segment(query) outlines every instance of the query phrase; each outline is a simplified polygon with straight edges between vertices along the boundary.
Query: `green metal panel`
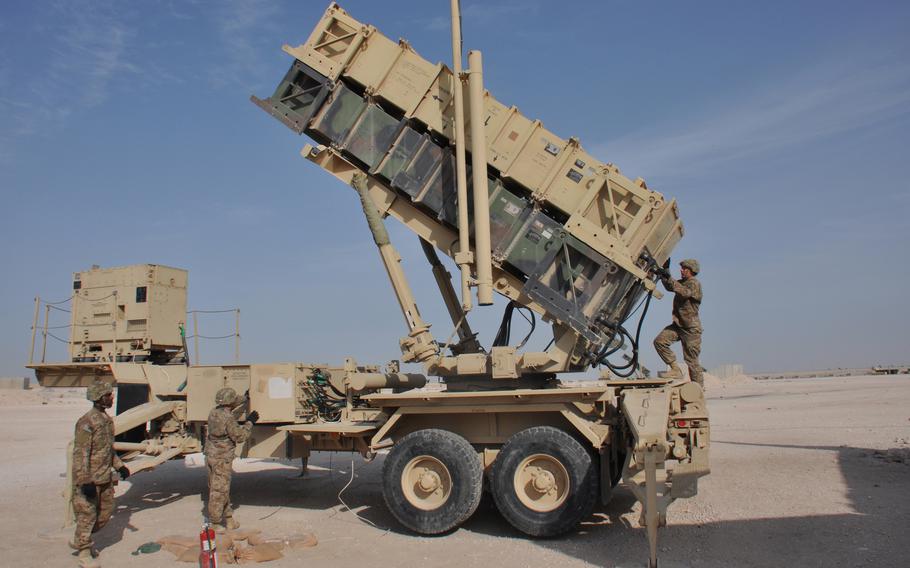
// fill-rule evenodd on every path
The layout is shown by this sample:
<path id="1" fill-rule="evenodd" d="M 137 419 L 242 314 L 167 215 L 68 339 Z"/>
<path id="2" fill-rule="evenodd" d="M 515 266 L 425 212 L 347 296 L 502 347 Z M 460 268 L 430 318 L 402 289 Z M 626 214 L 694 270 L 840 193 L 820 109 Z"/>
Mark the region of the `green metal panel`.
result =
<path id="1" fill-rule="evenodd" d="M 365 100 L 340 82 L 333 92 L 330 100 L 323 108 L 317 116 L 311 130 L 321 135 L 329 141 L 336 144 L 341 145 L 367 105 Z"/>
<path id="2" fill-rule="evenodd" d="M 295 61 L 271 97 L 264 100 L 252 97 L 253 102 L 278 119 L 287 126 L 299 134 L 306 129 L 311 118 L 319 109 L 325 100 L 329 92 L 328 82 L 326 78 L 299 61 Z"/>
<path id="3" fill-rule="evenodd" d="M 510 246 L 506 254 L 506 261 L 523 273 L 529 275 L 536 272 L 540 263 L 554 246 L 559 246 L 564 238 L 564 227 L 539 210 L 530 216 L 518 236 Z"/>
<path id="4" fill-rule="evenodd" d="M 413 198 L 417 198 L 427 184 L 433 177 L 441 166 L 443 159 L 443 149 L 432 141 L 428 136 L 422 134 L 422 142 L 412 158 L 408 163 L 392 180 L 393 187 L 402 190 Z"/>
<path id="5" fill-rule="evenodd" d="M 379 165 L 377 174 L 382 177 L 391 182 L 410 162 L 418 151 L 423 140 L 422 135 L 406 125 L 401 131 L 391 150 L 383 162 Z"/>
<path id="6" fill-rule="evenodd" d="M 445 201 L 457 193 L 455 169 L 455 158 L 450 152 L 444 151 L 439 168 L 428 182 L 421 193 L 415 200 L 416 201 L 423 204 L 436 213 L 442 215 Z"/>
<path id="7" fill-rule="evenodd" d="M 344 145 L 344 149 L 371 169 L 378 165 L 390 148 L 400 127 L 400 121 L 387 114 L 382 108 L 374 104 L 369 104 L 364 111 L 346 139 Z"/>
<path id="8" fill-rule="evenodd" d="M 516 195 L 507 189 L 497 180 L 490 179 L 490 216 L 491 244 L 494 253 L 503 255 L 524 225 L 532 210 L 531 203 L 526 199 Z"/>
<path id="9" fill-rule="evenodd" d="M 440 220 L 456 228 L 458 224 L 457 180 L 453 171 L 451 185 L 443 188 L 443 201 L 439 215 Z M 466 178 L 468 182 L 467 194 L 468 198 L 469 222 L 473 228 L 473 195 L 471 185 L 471 167 L 468 163 Z M 490 179 L 488 183 L 493 184 L 494 180 Z M 490 187 L 491 193 L 493 188 Z"/>

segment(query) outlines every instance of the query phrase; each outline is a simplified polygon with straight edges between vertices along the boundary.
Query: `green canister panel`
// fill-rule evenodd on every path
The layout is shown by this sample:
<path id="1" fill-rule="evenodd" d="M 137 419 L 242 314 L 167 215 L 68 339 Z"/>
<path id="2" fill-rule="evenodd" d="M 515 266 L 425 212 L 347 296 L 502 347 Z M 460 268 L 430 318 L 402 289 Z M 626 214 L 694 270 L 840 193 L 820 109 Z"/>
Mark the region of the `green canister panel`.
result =
<path id="1" fill-rule="evenodd" d="M 514 241 L 505 253 L 507 262 L 524 274 L 529 275 L 536 272 L 540 264 L 552 247 L 560 245 L 564 236 L 564 227 L 541 211 L 537 211 L 531 215 Z"/>
<path id="2" fill-rule="evenodd" d="M 405 126 L 399 134 L 391 150 L 386 157 L 380 164 L 375 173 L 389 181 L 393 180 L 410 162 L 414 157 L 420 146 L 423 140 L 422 135 L 409 127 Z"/>
<path id="3" fill-rule="evenodd" d="M 457 176 L 453 175 L 452 186 L 444 189 L 442 209 L 439 214 L 439 219 L 457 229 L 458 223 L 458 207 L 457 184 Z M 468 163 L 466 178 L 468 182 L 467 190 L 469 215 L 469 223 L 472 223 L 473 211 L 473 197 L 471 183 L 471 167 Z M 492 192 L 493 179 L 487 180 L 491 184 L 490 191 Z"/>
<path id="4" fill-rule="evenodd" d="M 387 114 L 382 108 L 374 104 L 369 104 L 361 115 L 355 126 L 351 130 L 344 144 L 344 149 L 371 169 L 378 165 L 391 146 L 400 126 L 400 121 Z"/>
<path id="5" fill-rule="evenodd" d="M 403 191 L 413 198 L 417 198 L 427 184 L 433 177 L 441 166 L 444 155 L 443 149 L 432 141 L 427 135 L 421 135 L 422 140 L 419 147 L 407 165 L 391 179 L 392 186 Z"/>
<path id="6" fill-rule="evenodd" d="M 327 79 L 299 61 L 295 60 L 272 96 L 264 100 L 254 96 L 250 99 L 258 106 L 299 134 L 304 132 L 308 126 L 310 120 L 324 102 L 329 93 L 329 85 Z"/>
<path id="7" fill-rule="evenodd" d="M 516 195 L 507 189 L 497 180 L 490 179 L 490 218 L 491 244 L 494 254 L 503 255 L 523 227 L 532 210 L 531 203 L 526 199 Z"/>
<path id="8" fill-rule="evenodd" d="M 343 83 L 339 83 L 333 92 L 331 99 L 322 109 L 315 119 L 311 129 L 330 142 L 338 145 L 342 144 L 357 121 L 366 106 L 366 102 L 362 97 L 346 87 Z"/>
<path id="9" fill-rule="evenodd" d="M 440 217 L 443 213 L 444 205 L 446 200 L 457 194 L 455 164 L 455 157 L 449 152 L 443 152 L 441 158 L 441 166 L 431 178 L 415 201 L 424 205 L 434 212 Z"/>

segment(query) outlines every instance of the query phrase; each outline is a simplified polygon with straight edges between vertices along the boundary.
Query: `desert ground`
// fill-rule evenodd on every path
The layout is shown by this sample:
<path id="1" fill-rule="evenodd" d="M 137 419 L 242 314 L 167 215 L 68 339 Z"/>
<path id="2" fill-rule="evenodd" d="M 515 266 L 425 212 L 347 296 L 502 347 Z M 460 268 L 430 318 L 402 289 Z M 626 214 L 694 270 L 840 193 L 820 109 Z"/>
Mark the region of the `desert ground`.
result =
<path id="1" fill-rule="evenodd" d="M 712 474 L 701 482 L 698 496 L 671 505 L 668 525 L 660 534 L 661 566 L 724 567 L 775 566 L 906 566 L 906 551 L 910 536 L 910 375 L 711 383 L 708 390 L 712 427 Z M 556 539 L 537 540 L 524 537 L 509 526 L 486 498 L 475 515 L 457 531 L 438 537 L 415 536 L 400 527 L 384 507 L 380 484 L 382 456 L 368 464 L 358 457 L 352 462 L 349 454 L 314 454 L 308 477 L 299 479 L 297 463 L 252 460 L 236 461 L 233 494 L 237 519 L 245 526 L 278 536 L 311 531 L 320 544 L 266 564 L 273 567 L 310 566 L 355 567 L 363 564 L 407 567 L 646 566 L 647 546 L 644 531 L 637 524 L 637 507 L 629 491 L 620 486 L 611 504 L 600 508 L 573 533 Z M 65 541 L 72 533 L 61 530 L 64 451 L 75 421 L 89 406 L 76 392 L 38 389 L 0 392 L 0 532 L 0 567 L 76 566 L 76 561 Z M 195 460 L 178 460 L 119 484 L 114 519 L 96 538 L 103 567 L 180 566 L 167 551 L 131 556 L 141 544 L 172 534 L 198 535 L 206 470 Z"/>

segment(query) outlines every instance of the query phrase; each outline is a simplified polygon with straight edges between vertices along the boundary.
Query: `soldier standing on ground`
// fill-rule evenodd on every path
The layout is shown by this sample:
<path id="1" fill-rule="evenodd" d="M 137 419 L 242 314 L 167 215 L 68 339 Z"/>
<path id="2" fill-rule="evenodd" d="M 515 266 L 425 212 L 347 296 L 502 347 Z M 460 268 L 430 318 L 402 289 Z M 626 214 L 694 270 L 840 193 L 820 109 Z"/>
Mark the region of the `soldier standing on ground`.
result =
<path id="1" fill-rule="evenodd" d="M 660 357 L 669 367 L 669 371 L 657 373 L 659 377 L 675 379 L 682 378 L 682 372 L 676 362 L 676 358 L 670 347 L 673 342 L 681 342 L 685 361 L 692 381 L 704 386 L 702 368 L 698 358 L 701 350 L 702 328 L 699 316 L 699 310 L 702 299 L 702 287 L 696 276 L 700 271 L 699 262 L 694 259 L 687 259 L 680 262 L 681 280 L 674 280 L 669 274 L 661 279 L 666 290 L 674 293 L 672 314 L 674 322 L 663 329 L 654 340 L 654 346 Z"/>
<path id="2" fill-rule="evenodd" d="M 240 525 L 233 518 L 233 513 L 230 503 L 230 490 L 232 467 L 236 446 L 246 441 L 250 435 L 253 425 L 258 419 L 258 411 L 250 412 L 247 420 L 243 425 L 239 424 L 234 411 L 243 401 L 233 388 L 221 388 L 216 394 L 215 401 L 216 406 L 210 413 L 208 418 L 206 442 L 204 451 L 208 473 L 209 493 L 208 511 L 209 521 L 217 532 L 222 532 L 227 529 L 237 529 Z"/>
<path id="3" fill-rule="evenodd" d="M 113 450 L 114 436 L 113 420 L 105 411 L 113 405 L 113 389 L 111 383 L 97 382 L 87 388 L 86 398 L 94 403 L 92 408 L 76 422 L 72 464 L 73 494 L 72 500 L 76 521 L 75 536 L 70 546 L 78 551 L 79 565 L 86 568 L 100 568 L 94 557 L 92 534 L 108 524 L 113 512 L 114 479 L 112 470 L 117 470 L 124 480 L 131 474 Z"/>

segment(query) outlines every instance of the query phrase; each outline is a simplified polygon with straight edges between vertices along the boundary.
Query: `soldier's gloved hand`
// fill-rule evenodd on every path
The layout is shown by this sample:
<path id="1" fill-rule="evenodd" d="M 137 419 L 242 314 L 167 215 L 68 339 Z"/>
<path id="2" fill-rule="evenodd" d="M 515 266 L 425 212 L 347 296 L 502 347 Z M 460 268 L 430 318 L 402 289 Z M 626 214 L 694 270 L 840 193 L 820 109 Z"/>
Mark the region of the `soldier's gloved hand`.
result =
<path id="1" fill-rule="evenodd" d="M 80 490 L 84 496 L 88 499 L 95 499 L 97 496 L 97 488 L 95 484 L 84 484 L 80 486 Z"/>
<path id="2" fill-rule="evenodd" d="M 247 415 L 247 421 L 251 422 L 252 424 L 256 424 L 256 423 L 259 419 L 259 412 L 254 410 Z"/>
<path id="3" fill-rule="evenodd" d="M 127 479 L 130 475 L 130 471 L 126 466 L 122 466 L 117 470 L 123 480 Z"/>

